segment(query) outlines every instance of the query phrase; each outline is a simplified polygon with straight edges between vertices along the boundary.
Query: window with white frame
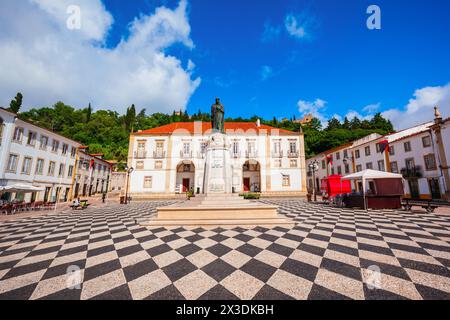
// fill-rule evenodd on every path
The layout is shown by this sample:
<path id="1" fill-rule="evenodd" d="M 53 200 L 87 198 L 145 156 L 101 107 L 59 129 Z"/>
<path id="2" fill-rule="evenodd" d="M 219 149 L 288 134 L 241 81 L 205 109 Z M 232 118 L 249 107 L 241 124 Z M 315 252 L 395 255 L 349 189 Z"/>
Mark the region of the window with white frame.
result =
<path id="1" fill-rule="evenodd" d="M 10 154 L 8 161 L 7 170 L 9 172 L 16 172 L 17 168 L 17 167 L 19 156 L 15 154 Z"/>
<path id="2" fill-rule="evenodd" d="M 13 141 L 19 143 L 23 142 L 22 141 L 23 136 L 24 132 L 24 129 L 20 127 L 16 127 L 14 131 L 13 137 Z"/>
<path id="3" fill-rule="evenodd" d="M 44 159 L 38 158 L 40 159 L 37 159 L 36 167 L 35 172 L 36 175 L 41 175 L 43 174 L 44 164 Z"/>
<path id="4" fill-rule="evenodd" d="M 426 136 L 422 138 L 422 143 L 424 148 L 432 146 L 431 145 L 431 138 L 430 136 Z"/>
<path id="5" fill-rule="evenodd" d="M 144 170 L 144 161 L 137 161 L 136 164 L 136 170 Z"/>
<path id="6" fill-rule="evenodd" d="M 59 146 L 59 141 L 54 139 L 53 138 L 52 147 L 52 152 L 56 152 L 54 153 L 58 152 Z"/>
<path id="7" fill-rule="evenodd" d="M 342 175 L 342 168 L 339 164 L 339 166 L 337 166 L 337 171 L 338 175 Z"/>
<path id="8" fill-rule="evenodd" d="M 59 177 L 63 177 L 65 169 L 65 165 L 61 163 L 59 167 L 58 176 Z"/>
<path id="9" fill-rule="evenodd" d="M 76 155 L 76 148 L 72 146 L 71 149 L 71 156 L 73 159 Z"/>
<path id="10" fill-rule="evenodd" d="M 409 152 L 413 149 L 411 147 L 411 143 L 408 141 L 404 143 L 404 150 L 405 152 Z"/>
<path id="11" fill-rule="evenodd" d="M 297 145 L 296 141 L 292 141 L 289 143 L 290 149 L 290 153 L 293 154 L 297 153 Z"/>
<path id="12" fill-rule="evenodd" d="M 149 189 L 152 188 L 152 178 L 151 176 L 148 176 L 144 177 L 144 187 L 145 189 Z"/>
<path id="13" fill-rule="evenodd" d="M 29 175 L 31 171 L 32 159 L 31 157 L 25 157 L 23 161 L 22 168 L 22 169 L 21 173 Z"/>
<path id="14" fill-rule="evenodd" d="M 360 150 L 355 150 L 355 158 L 358 159 L 360 158 Z"/>
<path id="15" fill-rule="evenodd" d="M 381 171 L 385 171 L 385 164 L 384 160 L 379 160 L 378 163 L 378 170 Z"/>
<path id="16" fill-rule="evenodd" d="M 436 170 L 437 168 L 435 156 L 434 154 L 427 154 L 429 155 L 425 155 L 424 158 L 425 166 L 426 170 L 430 171 L 431 170 Z"/>
<path id="17" fill-rule="evenodd" d="M 72 165 L 70 165 L 68 171 L 68 175 L 69 179 L 71 176 L 72 178 L 74 166 Z"/>
<path id="18" fill-rule="evenodd" d="M 162 169 L 163 167 L 163 162 L 161 161 L 155 161 L 155 169 Z"/>
<path id="19" fill-rule="evenodd" d="M 398 165 L 397 161 L 394 161 L 390 163 L 391 168 L 391 172 L 394 173 L 399 173 L 398 166 Z"/>
<path id="20" fill-rule="evenodd" d="M 27 145 L 30 146 L 35 146 L 36 141 L 37 133 L 32 131 L 28 131 L 27 141 Z"/>
<path id="21" fill-rule="evenodd" d="M 239 153 L 239 143 L 238 141 L 234 141 L 233 144 L 233 148 L 232 146 L 233 153 L 234 155 L 238 155 Z"/>
<path id="22" fill-rule="evenodd" d="M 49 138 L 47 136 L 43 135 L 41 135 L 40 140 L 40 149 L 44 150 L 48 150 L 47 149 Z"/>
<path id="23" fill-rule="evenodd" d="M 297 168 L 298 164 L 297 159 L 291 159 L 290 162 L 290 167 L 293 168 Z"/>
<path id="24" fill-rule="evenodd" d="M 365 156 L 370 156 L 371 153 L 370 146 L 366 146 L 365 149 Z"/>
<path id="25" fill-rule="evenodd" d="M 52 161 L 49 162 L 48 172 L 48 176 L 54 176 L 55 172 L 56 163 Z"/>
<path id="26" fill-rule="evenodd" d="M 394 146 L 389 146 L 389 155 L 395 155 L 395 150 Z"/>
<path id="27" fill-rule="evenodd" d="M 413 158 L 407 158 L 409 159 L 405 159 L 405 162 L 406 168 L 410 170 L 415 168 L 415 162 Z"/>
<path id="28" fill-rule="evenodd" d="M 366 169 L 373 169 L 373 165 L 372 162 L 368 162 L 367 164 L 366 162 Z"/>
<path id="29" fill-rule="evenodd" d="M 67 145 L 69 144 L 63 143 L 62 150 L 62 155 L 66 155 L 68 151 L 69 146 Z"/>
<path id="30" fill-rule="evenodd" d="M 289 187 L 290 185 L 290 175 L 283 175 L 282 178 L 282 186 L 285 187 Z"/>
<path id="31" fill-rule="evenodd" d="M 191 144 L 189 142 L 185 142 L 184 144 L 183 142 L 183 154 L 185 155 L 189 155 L 190 153 L 190 148 Z"/>
<path id="32" fill-rule="evenodd" d="M 361 172 L 362 170 L 362 165 L 358 164 L 360 165 L 356 165 L 356 172 Z"/>

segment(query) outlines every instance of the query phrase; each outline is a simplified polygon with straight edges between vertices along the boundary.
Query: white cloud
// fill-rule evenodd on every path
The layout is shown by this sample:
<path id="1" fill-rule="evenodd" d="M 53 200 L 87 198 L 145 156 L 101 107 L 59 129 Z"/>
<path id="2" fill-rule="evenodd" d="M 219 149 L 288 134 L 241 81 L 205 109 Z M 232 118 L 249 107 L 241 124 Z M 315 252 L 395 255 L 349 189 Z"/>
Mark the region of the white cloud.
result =
<path id="1" fill-rule="evenodd" d="M 372 114 L 366 114 L 364 115 L 354 110 L 349 110 L 345 116 L 349 120 L 351 121 L 355 117 L 360 119 L 361 120 L 371 120 L 373 116 Z"/>
<path id="2" fill-rule="evenodd" d="M 371 104 L 366 106 L 362 109 L 364 112 L 371 113 L 375 112 L 380 108 L 381 104 L 382 103 L 378 103 L 374 104 Z"/>
<path id="3" fill-rule="evenodd" d="M 403 129 L 431 120 L 434 116 L 434 112 L 433 108 L 437 105 L 439 106 L 442 116 L 446 117 L 450 116 L 450 83 L 443 86 L 427 87 L 416 90 L 413 95 L 415 97 L 410 99 L 408 104 L 402 109 L 390 109 L 382 113 L 383 116 L 391 120 L 397 130 Z"/>
<path id="4" fill-rule="evenodd" d="M 297 104 L 298 106 L 299 112 L 303 115 L 311 114 L 316 118 L 320 120 L 323 126 L 326 126 L 328 122 L 327 116 L 323 114 L 324 109 L 325 110 L 327 102 L 321 99 L 317 99 L 314 101 L 309 101 L 299 100 Z"/>
<path id="5" fill-rule="evenodd" d="M 261 81 L 264 81 L 271 77 L 273 74 L 273 69 L 269 66 L 265 65 L 261 67 L 260 71 L 260 75 Z"/>
<path id="6" fill-rule="evenodd" d="M 176 43 L 181 43 L 191 50 L 194 46 L 191 39 L 186 0 L 181 0 L 177 8 L 173 9 L 160 7 L 152 14 L 139 16 L 130 25 L 130 35 L 113 48 L 103 46 L 114 19 L 100 0 L 30 0 L 26 1 L 4 0 L 0 3 L 0 48 L 0 105 L 7 105 L 19 90 L 24 94 L 24 107 L 51 105 L 59 100 L 76 107 L 84 107 L 90 102 L 97 107 L 110 107 L 120 112 L 133 103 L 140 107 L 146 107 L 149 112 L 161 111 L 168 112 L 185 107 L 193 93 L 201 82 L 200 78 L 192 79 L 192 72 L 195 65 L 191 60 L 184 69 L 180 60 L 164 53 L 165 49 Z M 81 30 L 70 30 L 66 27 L 67 9 L 68 5 L 78 5 L 81 9 Z M 15 16 L 13 12 L 20 12 L 20 19 Z"/>
<path id="7" fill-rule="evenodd" d="M 315 29 L 319 26 L 315 16 L 311 14 L 306 11 L 301 12 L 296 14 L 292 13 L 287 14 L 284 21 L 284 25 L 286 30 L 289 35 L 295 38 L 302 40 L 311 40 L 313 31 Z"/>
<path id="8" fill-rule="evenodd" d="M 297 18 L 292 14 L 288 14 L 285 19 L 285 26 L 287 31 L 290 35 L 300 39 L 305 37 L 306 36 L 306 32 L 305 28 Z"/>

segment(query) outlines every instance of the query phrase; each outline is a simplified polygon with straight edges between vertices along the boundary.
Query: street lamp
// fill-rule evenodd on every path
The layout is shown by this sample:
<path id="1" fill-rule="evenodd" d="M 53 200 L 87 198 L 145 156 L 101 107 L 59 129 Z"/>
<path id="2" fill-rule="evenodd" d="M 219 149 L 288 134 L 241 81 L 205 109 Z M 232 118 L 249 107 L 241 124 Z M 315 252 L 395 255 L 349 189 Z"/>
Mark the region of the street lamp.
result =
<path id="1" fill-rule="evenodd" d="M 129 183 L 129 179 L 130 175 L 134 170 L 134 168 L 130 167 L 131 168 L 126 167 L 125 169 L 127 173 L 127 180 L 126 189 L 125 200 L 125 204 L 128 204 L 128 197 Z"/>
<path id="2" fill-rule="evenodd" d="M 317 202 L 316 184 L 315 174 L 319 169 L 319 162 L 316 160 L 315 160 L 309 164 L 309 169 L 311 173 L 312 171 L 313 179 L 313 186 L 314 202 Z"/>

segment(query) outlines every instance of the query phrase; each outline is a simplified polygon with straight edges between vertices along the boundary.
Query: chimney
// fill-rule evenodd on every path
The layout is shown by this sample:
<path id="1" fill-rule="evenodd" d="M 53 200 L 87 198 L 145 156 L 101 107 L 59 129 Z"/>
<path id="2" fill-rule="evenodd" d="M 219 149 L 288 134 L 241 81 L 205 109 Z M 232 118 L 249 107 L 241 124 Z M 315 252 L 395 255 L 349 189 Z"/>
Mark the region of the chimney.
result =
<path id="1" fill-rule="evenodd" d="M 257 119 L 256 124 L 256 125 L 258 128 L 261 127 L 261 123 L 260 119 Z"/>

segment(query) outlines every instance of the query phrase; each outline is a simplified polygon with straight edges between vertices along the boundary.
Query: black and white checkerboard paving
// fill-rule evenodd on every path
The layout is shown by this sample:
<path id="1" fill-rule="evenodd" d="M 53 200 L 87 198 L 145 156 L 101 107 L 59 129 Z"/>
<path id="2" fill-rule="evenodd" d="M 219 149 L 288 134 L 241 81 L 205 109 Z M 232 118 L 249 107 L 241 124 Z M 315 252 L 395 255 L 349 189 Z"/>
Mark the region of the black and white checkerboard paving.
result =
<path id="1" fill-rule="evenodd" d="M 294 228 L 275 227 L 270 229 L 261 227 L 247 228 L 145 228 L 136 223 L 136 219 L 144 220 L 155 213 L 155 208 L 172 202 L 134 203 L 128 206 L 112 205 L 108 207 L 0 223 L 0 299 L 325 299 L 450 299 L 450 217 L 431 214 L 414 214 L 398 211 L 370 212 L 338 209 L 322 205 L 308 204 L 300 200 L 265 200 L 264 202 L 280 205 L 280 212 L 295 220 L 297 224 Z"/>

